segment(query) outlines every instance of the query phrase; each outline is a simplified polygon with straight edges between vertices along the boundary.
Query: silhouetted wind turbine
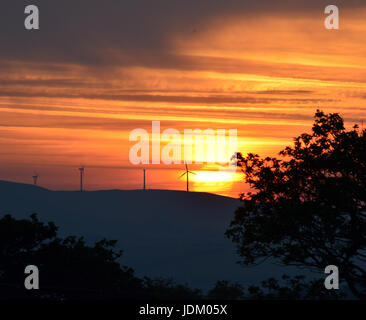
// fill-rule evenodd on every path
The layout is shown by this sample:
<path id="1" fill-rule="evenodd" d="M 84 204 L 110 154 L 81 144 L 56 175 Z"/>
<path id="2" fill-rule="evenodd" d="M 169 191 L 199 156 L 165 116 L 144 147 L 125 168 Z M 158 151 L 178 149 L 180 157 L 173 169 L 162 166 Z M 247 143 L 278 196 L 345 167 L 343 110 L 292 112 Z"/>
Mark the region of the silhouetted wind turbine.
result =
<path id="1" fill-rule="evenodd" d="M 189 171 L 188 168 L 187 164 L 185 161 L 186 172 L 185 172 L 178 178 L 184 177 L 182 176 L 187 175 L 187 192 L 189 192 L 189 174 L 193 174 L 196 175 L 196 173 Z"/>
<path id="2" fill-rule="evenodd" d="M 36 171 L 32 177 L 34 182 L 34 185 L 37 185 L 37 181 L 39 176 L 37 172 Z"/>
<path id="3" fill-rule="evenodd" d="M 143 189 L 145 192 L 146 188 L 146 170 L 147 169 L 143 168 Z"/>
<path id="4" fill-rule="evenodd" d="M 80 192 L 83 192 L 83 182 L 84 170 L 85 170 L 84 166 L 83 166 L 79 168 L 80 174 Z"/>

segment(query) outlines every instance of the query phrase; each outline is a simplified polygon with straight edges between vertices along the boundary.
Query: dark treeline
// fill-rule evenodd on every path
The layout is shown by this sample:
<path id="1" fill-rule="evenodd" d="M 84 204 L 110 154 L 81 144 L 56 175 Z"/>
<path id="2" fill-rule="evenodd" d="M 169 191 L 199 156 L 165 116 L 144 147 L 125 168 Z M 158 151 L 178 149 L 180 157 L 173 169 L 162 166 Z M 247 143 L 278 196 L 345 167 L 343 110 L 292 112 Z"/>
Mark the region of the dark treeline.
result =
<path id="1" fill-rule="evenodd" d="M 117 299 L 148 300 L 170 300 L 225 299 L 229 300 L 246 299 L 278 299 L 323 298 L 335 298 L 339 296 L 330 294 L 315 282 L 307 282 L 303 277 L 289 278 L 285 276 L 283 285 L 274 279 L 269 279 L 263 282 L 261 286 L 252 286 L 245 289 L 241 284 L 227 281 L 218 281 L 209 292 L 205 294 L 200 290 L 176 283 L 171 279 L 151 279 L 147 277 L 139 278 L 134 275 L 133 269 L 121 265 L 118 261 L 122 255 L 121 251 L 115 249 L 116 242 L 104 239 L 90 246 L 85 243 L 84 239 L 73 236 L 63 238 L 57 237 L 57 226 L 51 222 L 46 224 L 38 220 L 37 215 L 33 214 L 29 219 L 18 220 L 9 215 L 5 215 L 0 221 L 0 299 L 73 300 L 113 300 Z M 40 276 L 40 290 L 25 290 L 24 281 L 26 277 L 24 270 L 27 265 L 34 265 L 38 267 Z"/>

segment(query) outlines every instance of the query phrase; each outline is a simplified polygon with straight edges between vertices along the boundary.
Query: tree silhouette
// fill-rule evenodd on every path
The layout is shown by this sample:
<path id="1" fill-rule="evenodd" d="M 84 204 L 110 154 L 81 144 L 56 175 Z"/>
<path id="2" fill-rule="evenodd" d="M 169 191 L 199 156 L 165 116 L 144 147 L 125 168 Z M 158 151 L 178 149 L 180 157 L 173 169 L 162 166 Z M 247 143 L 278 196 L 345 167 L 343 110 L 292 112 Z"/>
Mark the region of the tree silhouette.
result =
<path id="1" fill-rule="evenodd" d="M 220 280 L 222 281 L 217 281 L 213 288 L 208 292 L 208 299 L 234 300 L 243 299 L 244 297 L 244 289 L 242 285 L 238 283 L 232 282 L 225 280 Z"/>
<path id="2" fill-rule="evenodd" d="M 345 296 L 342 292 L 331 290 L 327 290 L 323 285 L 323 279 L 313 280 L 309 280 L 302 276 L 290 277 L 286 275 L 283 275 L 281 281 L 272 278 L 262 281 L 261 286 L 250 286 L 247 291 L 246 295 L 246 299 L 257 300 L 336 300 L 344 298 Z"/>
<path id="3" fill-rule="evenodd" d="M 87 245 L 82 237 L 69 236 L 64 239 L 57 237 L 57 227 L 51 222 L 47 224 L 40 222 L 34 213 L 29 220 L 15 220 L 9 214 L 0 219 L 0 282 L 20 288 L 20 292 L 24 292 L 24 269 L 28 264 L 36 265 L 39 269 L 41 277 L 41 290 L 40 295 L 51 294 L 56 297 L 95 298 L 122 297 L 127 291 L 129 295 L 139 294 L 142 289 L 142 281 L 134 276 L 132 268 L 121 266 L 117 260 L 121 257 L 122 252 L 114 249 L 117 241 L 109 241 L 104 239 L 91 246 Z"/>
<path id="4" fill-rule="evenodd" d="M 197 289 L 192 289 L 185 285 L 177 284 L 170 279 L 151 279 L 146 277 L 141 279 L 135 276 L 133 269 L 120 265 L 121 251 L 115 249 L 116 241 L 104 239 L 89 246 L 82 237 L 71 236 L 64 238 L 57 237 L 57 226 L 51 222 L 47 224 L 39 221 L 36 214 L 32 214 L 30 218 L 18 220 L 9 215 L 5 215 L 0 221 L 0 299 L 80 300 L 149 299 L 202 299 L 202 292 Z M 40 276 L 40 290 L 27 291 L 24 287 L 24 270 L 27 265 L 35 265 L 39 268 Z"/>
<path id="5" fill-rule="evenodd" d="M 234 218 L 226 232 L 227 237 L 236 243 L 242 264 L 246 265 L 257 264 L 268 258 L 276 258 L 284 264 L 304 267 L 323 272 L 326 265 L 335 265 L 339 267 L 341 279 L 345 281 L 354 295 L 359 298 L 366 298 L 366 130 L 360 130 L 356 124 L 349 132 L 345 129 L 343 120 L 337 113 L 325 114 L 317 109 L 311 135 L 305 133 L 294 139 L 294 145 L 286 147 L 280 154 L 281 158 L 260 158 L 257 154 L 237 155 L 237 162 L 252 190 L 241 195 L 243 206 L 237 209 Z"/>
<path id="6" fill-rule="evenodd" d="M 186 299 L 195 300 L 202 299 L 202 294 L 201 290 L 197 289 L 192 289 L 186 285 L 182 285 L 175 283 L 173 279 L 169 278 L 165 279 L 166 278 L 160 278 L 152 279 L 145 277 L 143 282 L 145 291 L 147 296 L 151 299 L 178 300 L 188 300 Z"/>

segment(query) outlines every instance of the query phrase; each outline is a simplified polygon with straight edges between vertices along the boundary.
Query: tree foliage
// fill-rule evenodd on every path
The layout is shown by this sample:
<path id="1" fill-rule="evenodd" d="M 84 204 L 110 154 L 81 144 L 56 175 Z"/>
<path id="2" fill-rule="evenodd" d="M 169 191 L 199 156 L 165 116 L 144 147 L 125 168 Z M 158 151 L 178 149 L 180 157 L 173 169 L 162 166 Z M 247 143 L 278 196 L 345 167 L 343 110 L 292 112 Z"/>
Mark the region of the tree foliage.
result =
<path id="1" fill-rule="evenodd" d="M 177 284 L 173 279 L 167 278 L 169 279 L 161 278 L 152 279 L 145 277 L 143 282 L 147 295 L 151 299 L 157 299 L 172 300 L 170 299 L 179 300 L 193 300 L 202 299 L 203 296 L 201 290 L 197 289 L 193 289 L 186 285 Z"/>
<path id="2" fill-rule="evenodd" d="M 250 286 L 247 291 L 246 295 L 246 299 L 257 300 L 335 300 L 344 298 L 346 296 L 341 292 L 332 290 L 327 290 L 323 285 L 323 279 L 311 280 L 307 279 L 303 276 L 298 276 L 292 277 L 285 275 L 283 275 L 280 281 L 276 279 L 272 278 L 262 281 L 261 286 Z"/>
<path id="3" fill-rule="evenodd" d="M 244 288 L 241 284 L 224 280 L 220 280 L 222 281 L 217 281 L 213 288 L 209 291 L 207 295 L 209 299 L 228 300 L 234 300 L 243 299 L 244 297 Z"/>
<path id="4" fill-rule="evenodd" d="M 344 121 L 337 113 L 327 114 L 317 110 L 311 134 L 305 133 L 294 139 L 294 145 L 286 147 L 280 154 L 280 158 L 272 157 L 262 158 L 258 155 L 250 153 L 246 156 L 238 153 L 236 159 L 245 176 L 245 181 L 251 186 L 251 191 L 240 195 L 244 205 L 237 209 L 226 235 L 235 242 L 243 265 L 249 265 L 259 263 L 268 258 L 279 259 L 283 264 L 304 267 L 323 272 L 327 265 L 338 265 L 342 277 L 346 282 L 354 295 L 360 298 L 366 298 L 366 130 L 360 130 L 357 125 L 347 131 L 344 126 Z"/>
<path id="5" fill-rule="evenodd" d="M 27 299 L 76 300 L 85 299 L 89 300 L 128 299 L 196 299 L 201 297 L 200 290 L 192 289 L 187 286 L 177 284 L 169 279 L 161 279 L 139 278 L 134 275 L 133 269 L 120 265 L 121 251 L 115 249 L 116 241 L 104 239 L 89 246 L 82 237 L 71 236 L 64 238 L 57 237 L 57 228 L 53 222 L 46 224 L 39 221 L 35 213 L 28 219 L 17 220 L 6 214 L 0 221 L 0 299 Z M 24 287 L 24 270 L 27 265 L 37 265 L 40 275 L 40 290 L 27 291 Z"/>

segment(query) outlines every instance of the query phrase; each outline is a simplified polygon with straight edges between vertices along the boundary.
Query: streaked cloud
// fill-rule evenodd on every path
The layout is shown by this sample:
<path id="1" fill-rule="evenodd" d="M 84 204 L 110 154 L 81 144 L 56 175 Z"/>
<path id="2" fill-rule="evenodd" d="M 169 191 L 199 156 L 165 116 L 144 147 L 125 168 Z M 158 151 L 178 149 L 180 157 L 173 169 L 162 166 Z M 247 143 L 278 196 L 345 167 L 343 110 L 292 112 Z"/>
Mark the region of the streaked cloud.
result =
<path id="1" fill-rule="evenodd" d="M 43 169 L 43 185 L 58 188 L 73 188 L 74 173 L 71 169 L 83 163 L 89 168 L 90 188 L 111 187 L 132 188 L 139 187 L 139 169 L 128 164 L 128 153 L 131 143 L 128 139 L 129 132 L 136 127 L 150 130 L 152 120 L 160 120 L 162 129 L 175 128 L 179 130 L 199 128 L 238 128 L 240 151 L 274 155 L 286 145 L 292 142 L 292 137 L 310 129 L 315 109 L 341 113 L 349 126 L 364 119 L 366 114 L 366 46 L 363 41 L 366 30 L 366 3 L 362 1 L 336 1 L 341 13 L 341 29 L 333 33 L 323 27 L 324 16 L 323 11 L 328 2 L 316 0 L 279 1 L 209 0 L 196 1 L 140 0 L 117 1 L 106 4 L 96 0 L 51 2 L 36 0 L 32 2 L 40 7 L 41 29 L 31 33 L 24 30 L 23 23 L 25 2 L 4 0 L 0 30 L 0 122 L 0 178 L 24 181 L 33 169 Z M 151 166 L 151 185 L 155 187 L 180 188 L 184 182 L 175 180 L 174 171 L 180 167 Z M 225 187 L 218 183 L 216 192 L 234 195 L 242 189 L 241 183 L 237 181 Z M 194 169 L 202 171 L 216 169 L 200 166 Z M 197 181 L 193 187 L 200 191 L 201 182 Z"/>

